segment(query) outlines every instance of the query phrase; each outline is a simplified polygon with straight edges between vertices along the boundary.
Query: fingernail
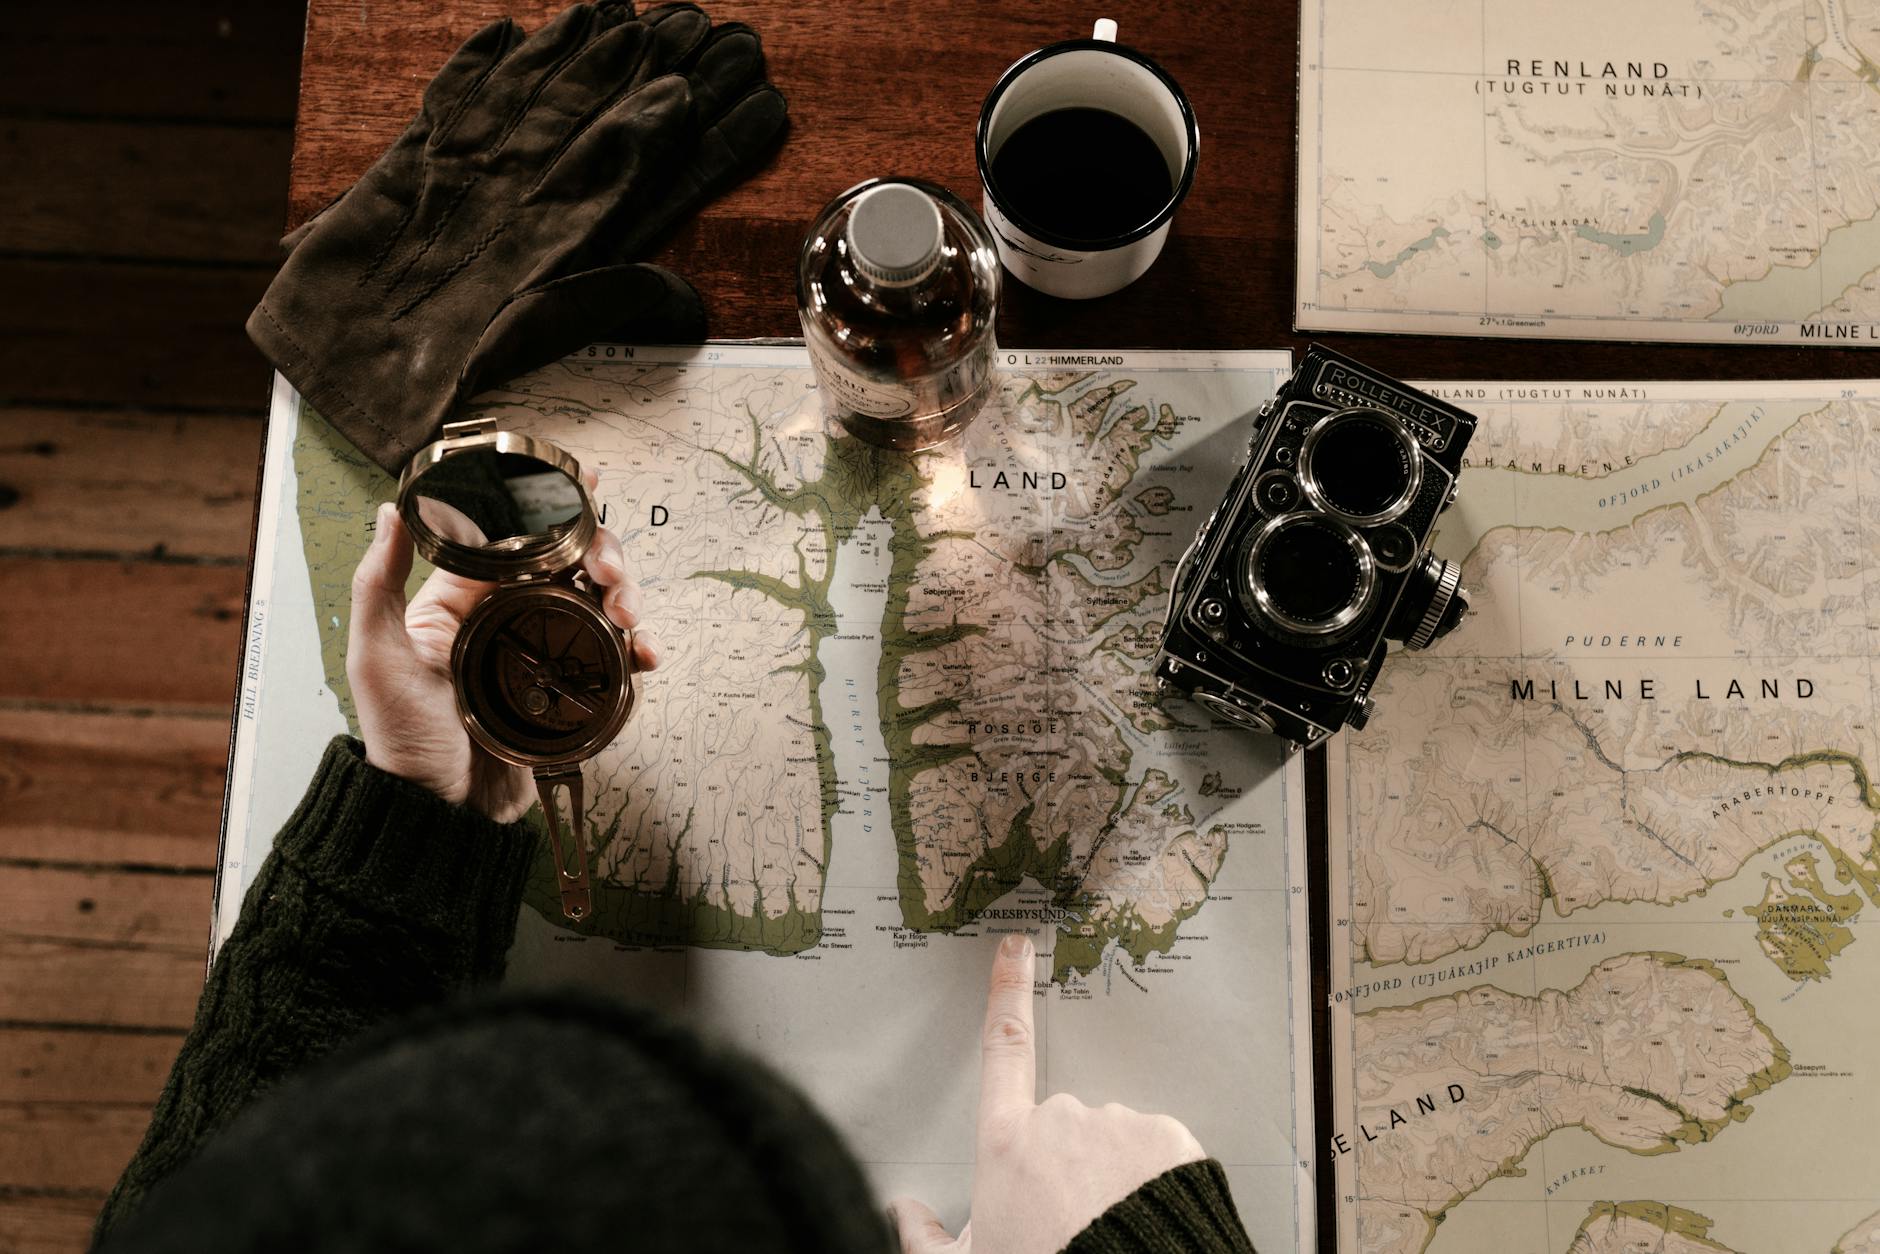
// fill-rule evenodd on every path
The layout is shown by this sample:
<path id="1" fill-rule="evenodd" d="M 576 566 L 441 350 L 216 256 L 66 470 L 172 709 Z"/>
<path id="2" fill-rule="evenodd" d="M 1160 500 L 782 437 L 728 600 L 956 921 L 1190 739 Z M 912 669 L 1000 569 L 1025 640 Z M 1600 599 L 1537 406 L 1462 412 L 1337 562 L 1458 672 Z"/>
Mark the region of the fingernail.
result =
<path id="1" fill-rule="evenodd" d="M 618 585 L 620 590 L 620 601 L 625 608 L 637 615 L 643 610 L 644 604 L 643 594 L 638 584 L 630 580 L 626 580 Z M 624 580 L 624 570 L 621 574 Z"/>
<path id="2" fill-rule="evenodd" d="M 382 541 L 388 533 L 392 519 L 395 515 L 394 506 L 389 502 L 381 502 L 377 508 L 374 529 L 373 543 L 377 544 Z"/>
<path id="3" fill-rule="evenodd" d="M 625 570 L 621 561 L 611 551 L 603 550 L 597 557 L 597 561 L 610 582 L 618 584 L 625 578 Z"/>
<path id="4" fill-rule="evenodd" d="M 658 664 L 660 651 L 654 639 L 650 633 L 641 631 L 635 634 L 635 643 L 645 654 L 649 660 L 649 668 Z"/>
<path id="5" fill-rule="evenodd" d="M 1029 936 L 1023 933 L 1013 933 L 1006 936 L 1001 943 L 1000 952 L 1002 956 L 1014 960 L 1031 957 L 1034 951 L 1033 944 Z"/>

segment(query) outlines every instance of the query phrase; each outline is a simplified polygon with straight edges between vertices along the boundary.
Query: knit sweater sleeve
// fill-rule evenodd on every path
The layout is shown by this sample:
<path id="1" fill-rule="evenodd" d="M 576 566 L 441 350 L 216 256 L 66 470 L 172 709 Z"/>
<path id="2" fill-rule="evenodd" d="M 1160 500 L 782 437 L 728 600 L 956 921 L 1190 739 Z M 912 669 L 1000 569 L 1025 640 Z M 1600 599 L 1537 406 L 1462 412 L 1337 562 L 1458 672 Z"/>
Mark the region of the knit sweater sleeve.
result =
<path id="1" fill-rule="evenodd" d="M 1239 1217 L 1222 1167 L 1216 1160 L 1206 1159 L 1176 1167 L 1151 1180 L 1114 1205 L 1071 1240 L 1063 1254 L 1255 1254 Z"/>
<path id="2" fill-rule="evenodd" d="M 519 823 L 502 825 L 370 766 L 358 741 L 339 736 L 329 745 L 304 798 L 276 838 L 207 977 L 195 1019 L 156 1105 L 147 1134 L 103 1208 L 96 1231 L 99 1238 L 137 1207 L 150 1188 L 175 1170 L 262 1092 L 374 1025 L 472 986 L 499 979 L 515 929 L 533 846 L 532 830 Z"/>

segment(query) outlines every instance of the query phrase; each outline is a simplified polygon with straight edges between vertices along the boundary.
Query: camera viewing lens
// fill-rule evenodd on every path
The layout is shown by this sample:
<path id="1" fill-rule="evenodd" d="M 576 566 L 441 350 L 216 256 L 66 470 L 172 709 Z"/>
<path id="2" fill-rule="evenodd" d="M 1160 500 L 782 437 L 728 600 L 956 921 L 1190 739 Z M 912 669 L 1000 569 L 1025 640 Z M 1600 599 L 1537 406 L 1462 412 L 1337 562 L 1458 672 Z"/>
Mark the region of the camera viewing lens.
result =
<path id="1" fill-rule="evenodd" d="M 1332 414 L 1321 420 L 1305 438 L 1300 459 L 1300 479 L 1315 504 L 1351 522 L 1366 525 L 1388 521 L 1407 511 L 1421 482 L 1421 457 L 1414 437 L 1399 420 L 1378 410 L 1352 409 Z"/>
<path id="2" fill-rule="evenodd" d="M 1367 544 L 1355 531 L 1332 518 L 1311 514 L 1294 514 L 1271 520 L 1254 535 L 1246 550 L 1244 583 L 1254 611 L 1286 628 L 1306 634 L 1321 635 L 1339 631 L 1356 620 L 1368 605 L 1375 578 L 1375 565 Z"/>

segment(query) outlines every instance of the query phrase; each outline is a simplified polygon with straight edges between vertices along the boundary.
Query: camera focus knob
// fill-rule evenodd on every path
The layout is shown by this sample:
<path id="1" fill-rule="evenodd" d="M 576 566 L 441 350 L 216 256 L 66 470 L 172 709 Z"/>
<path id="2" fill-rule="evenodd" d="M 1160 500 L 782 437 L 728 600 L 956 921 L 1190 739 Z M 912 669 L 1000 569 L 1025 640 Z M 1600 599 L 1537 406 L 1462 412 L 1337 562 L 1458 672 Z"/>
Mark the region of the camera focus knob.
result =
<path id="1" fill-rule="evenodd" d="M 1369 696 L 1359 699 L 1347 713 L 1345 721 L 1346 725 L 1356 730 L 1362 730 L 1367 724 L 1369 719 L 1375 708 L 1374 700 Z"/>
<path id="2" fill-rule="evenodd" d="M 1454 562 L 1440 559 L 1436 585 L 1418 626 L 1405 641 L 1405 648 L 1414 651 L 1424 649 L 1456 626 L 1469 606 L 1468 598 L 1460 589 L 1461 568 Z"/>

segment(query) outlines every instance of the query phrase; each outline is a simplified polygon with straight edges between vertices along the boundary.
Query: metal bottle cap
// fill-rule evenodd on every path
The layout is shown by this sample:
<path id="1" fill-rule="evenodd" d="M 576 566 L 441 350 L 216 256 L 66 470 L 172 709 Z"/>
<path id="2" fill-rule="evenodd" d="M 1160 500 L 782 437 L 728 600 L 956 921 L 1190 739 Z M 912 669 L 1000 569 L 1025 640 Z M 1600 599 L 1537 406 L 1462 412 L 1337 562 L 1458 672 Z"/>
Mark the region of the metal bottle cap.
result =
<path id="1" fill-rule="evenodd" d="M 944 226 L 938 206 L 925 192 L 904 183 L 888 183 L 866 191 L 853 205 L 845 232 L 849 253 L 858 270 L 878 284 L 893 287 L 911 286 L 930 275 L 940 262 Z"/>

